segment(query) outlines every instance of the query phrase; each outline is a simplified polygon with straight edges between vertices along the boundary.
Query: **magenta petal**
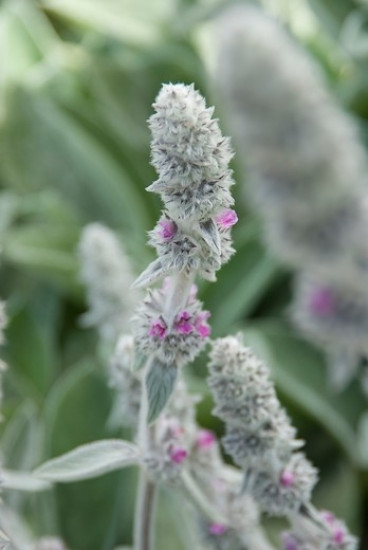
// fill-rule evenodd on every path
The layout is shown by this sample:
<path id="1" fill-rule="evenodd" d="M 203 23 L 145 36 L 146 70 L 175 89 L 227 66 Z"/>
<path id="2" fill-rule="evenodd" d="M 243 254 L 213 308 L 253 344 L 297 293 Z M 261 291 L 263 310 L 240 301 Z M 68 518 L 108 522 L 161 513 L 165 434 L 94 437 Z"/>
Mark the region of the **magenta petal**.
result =
<path id="1" fill-rule="evenodd" d="M 226 531 L 227 530 L 226 526 L 223 525 L 218 523 L 213 523 L 212 525 L 211 523 L 208 529 L 211 534 L 219 536 L 219 535 L 223 535 Z"/>
<path id="2" fill-rule="evenodd" d="M 226 229 L 231 227 L 237 223 L 238 219 L 237 213 L 233 210 L 231 209 L 227 209 L 214 217 L 215 221 L 221 228 Z"/>

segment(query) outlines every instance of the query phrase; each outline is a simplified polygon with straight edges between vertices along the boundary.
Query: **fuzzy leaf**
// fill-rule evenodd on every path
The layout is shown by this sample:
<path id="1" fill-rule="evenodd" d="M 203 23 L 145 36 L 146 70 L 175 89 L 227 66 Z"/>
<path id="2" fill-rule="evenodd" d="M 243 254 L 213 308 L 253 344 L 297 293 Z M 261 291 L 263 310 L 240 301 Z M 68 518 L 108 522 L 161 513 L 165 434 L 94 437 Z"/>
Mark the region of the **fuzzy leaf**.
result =
<path id="1" fill-rule="evenodd" d="M 1 473 L 1 485 L 3 489 L 15 490 L 19 491 L 34 492 L 43 491 L 51 488 L 51 484 L 46 481 L 39 479 L 31 473 L 27 472 L 19 471 L 5 470 L 3 469 Z"/>
<path id="2" fill-rule="evenodd" d="M 175 382 L 177 375 L 177 369 L 176 365 L 172 365 L 168 366 L 157 359 L 154 359 L 151 364 L 146 380 L 147 393 L 148 397 L 148 422 L 151 423 L 158 417 L 168 401 L 173 391 Z"/>
<path id="3" fill-rule="evenodd" d="M 108 472 L 132 465 L 137 463 L 139 459 L 139 452 L 137 447 L 132 443 L 121 440 L 101 440 L 84 445 L 56 458 L 49 460 L 36 469 L 34 474 L 40 477 L 51 481 L 60 482 L 69 482 L 96 477 Z"/>
<path id="4" fill-rule="evenodd" d="M 148 266 L 143 272 L 136 280 L 133 284 L 131 288 L 135 289 L 145 287 L 150 285 L 154 282 L 161 277 L 168 274 L 167 270 L 162 264 L 161 260 L 157 259 Z"/>
<path id="5" fill-rule="evenodd" d="M 221 246 L 220 235 L 217 227 L 215 223 L 211 218 L 207 221 L 199 224 L 200 231 L 199 232 L 200 235 L 206 243 L 215 253 L 220 254 L 221 252 Z"/>

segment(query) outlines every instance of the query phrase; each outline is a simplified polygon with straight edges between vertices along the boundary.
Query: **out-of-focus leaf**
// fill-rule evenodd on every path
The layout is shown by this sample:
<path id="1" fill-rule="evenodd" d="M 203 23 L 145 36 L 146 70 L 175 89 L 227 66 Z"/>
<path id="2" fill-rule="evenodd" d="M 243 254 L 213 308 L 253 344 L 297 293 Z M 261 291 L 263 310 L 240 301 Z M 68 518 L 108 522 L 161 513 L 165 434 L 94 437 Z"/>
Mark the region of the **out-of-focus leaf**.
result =
<path id="1" fill-rule="evenodd" d="M 17 470 L 27 470 L 31 469 L 39 462 L 42 444 L 43 443 L 41 429 L 37 416 L 37 410 L 32 402 L 26 401 L 14 412 L 12 418 L 7 424 L 2 436 L 0 445 L 2 457 L 5 466 Z"/>
<path id="2" fill-rule="evenodd" d="M 8 490 L 12 490 L 29 492 L 33 493 L 34 492 L 43 491 L 48 489 L 52 486 L 46 481 L 39 479 L 30 473 L 26 472 L 11 470 L 2 469 L 2 485 L 3 489 Z"/>
<path id="3" fill-rule="evenodd" d="M 12 372 L 23 387 L 23 390 L 34 398 L 39 400 L 44 393 L 50 381 L 50 365 L 48 361 L 48 346 L 41 331 L 41 328 L 30 307 L 25 307 L 12 318 L 7 329 L 8 341 L 7 351 L 8 361 L 12 366 Z"/>
<path id="4" fill-rule="evenodd" d="M 97 32 L 105 33 L 113 37 L 136 46 L 151 45 L 161 39 L 159 22 L 165 20 L 172 11 L 170 4 L 164 0 L 158 0 L 148 3 L 143 0 L 129 0 L 122 3 L 110 0 L 106 0 L 102 3 L 91 0 L 56 0 L 42 0 L 42 4 L 46 10 L 66 20 L 71 24 L 83 28 L 90 28 Z"/>
<path id="5" fill-rule="evenodd" d="M 137 190 L 122 166 L 118 165 L 107 149 L 54 102 L 47 97 L 19 90 L 9 96 L 7 108 L 7 119 L 0 134 L 0 151 L 3 159 L 1 171 L 5 183 L 26 189 L 49 188 L 50 184 L 57 188 L 83 216 L 84 220 L 101 219 L 114 226 L 130 229 L 130 239 L 136 243 L 142 243 L 147 220 L 144 205 Z"/>
<path id="6" fill-rule="evenodd" d="M 357 383 L 352 384 L 345 392 L 338 394 L 334 393 L 328 388 L 325 365 L 322 354 L 296 336 L 291 329 L 279 320 L 268 320 L 257 323 L 249 324 L 245 332 L 245 339 L 266 362 L 270 367 L 279 388 L 293 401 L 309 415 L 314 418 L 327 429 L 340 445 L 354 465 L 358 462 L 356 447 L 357 442 L 355 432 L 358 420 L 366 407 L 366 402 Z"/>
<path id="7" fill-rule="evenodd" d="M 78 447 L 58 457 L 51 459 L 37 468 L 34 472 L 34 476 L 54 482 L 72 482 L 97 477 L 106 473 L 136 464 L 139 459 L 139 450 L 134 444 L 121 440 L 102 440 L 89 443 Z"/>
<path id="8" fill-rule="evenodd" d="M 368 410 L 362 416 L 359 422 L 358 429 L 358 450 L 360 458 L 361 465 L 364 469 L 368 470 Z"/>
<path id="9" fill-rule="evenodd" d="M 280 274 L 279 264 L 269 256 L 258 239 L 253 237 L 241 247 L 227 265 L 222 268 L 218 275 L 218 283 L 208 286 L 202 295 L 205 305 L 212 313 L 211 324 L 214 335 L 222 334 L 229 331 L 231 326 L 242 318 L 248 315 L 267 290 Z"/>
<path id="10" fill-rule="evenodd" d="M 55 488 L 59 521 L 62 535 L 69 547 L 81 550 L 95 550 L 99 548 L 107 550 L 112 547 L 111 542 L 118 528 L 125 533 L 132 518 L 132 485 L 135 479 L 131 472 L 123 471 L 108 474 L 100 478 L 69 484 L 59 485 Z M 84 361 L 69 369 L 65 374 L 54 386 L 48 397 L 44 415 L 47 429 L 47 457 L 53 457 L 62 454 L 79 445 L 106 438 L 105 426 L 111 406 L 111 396 L 103 378 L 94 372 L 92 361 Z M 106 536 L 111 530 L 110 547 L 105 546 Z M 115 510 L 117 502 L 119 503 L 119 522 L 117 522 Z M 121 499 L 120 491 L 124 492 L 124 500 Z"/>

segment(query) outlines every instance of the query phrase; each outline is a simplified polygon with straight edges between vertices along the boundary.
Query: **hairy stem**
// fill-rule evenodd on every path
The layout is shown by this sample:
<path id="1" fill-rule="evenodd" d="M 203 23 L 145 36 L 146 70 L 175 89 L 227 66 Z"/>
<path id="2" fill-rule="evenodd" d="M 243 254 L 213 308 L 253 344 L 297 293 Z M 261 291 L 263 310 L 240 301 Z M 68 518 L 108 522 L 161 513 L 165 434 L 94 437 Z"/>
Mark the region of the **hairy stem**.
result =
<path id="1" fill-rule="evenodd" d="M 155 483 L 150 480 L 145 472 L 142 468 L 139 475 L 138 490 L 135 509 L 134 538 L 134 550 L 153 550 L 154 546 L 154 526 L 155 504 L 155 496 L 157 491 Z M 140 408 L 137 441 L 143 452 L 146 453 L 150 446 L 151 440 L 154 436 L 154 427 L 148 427 L 147 422 L 147 416 L 148 402 L 145 383 L 142 386 L 142 394 Z M 150 365 L 150 358 L 145 367 L 145 378 Z"/>
<path id="2" fill-rule="evenodd" d="M 135 514 L 134 541 L 134 550 L 153 550 L 154 546 L 154 515 L 157 489 L 156 484 L 149 479 L 144 471 L 142 469 L 140 473 L 139 486 Z"/>

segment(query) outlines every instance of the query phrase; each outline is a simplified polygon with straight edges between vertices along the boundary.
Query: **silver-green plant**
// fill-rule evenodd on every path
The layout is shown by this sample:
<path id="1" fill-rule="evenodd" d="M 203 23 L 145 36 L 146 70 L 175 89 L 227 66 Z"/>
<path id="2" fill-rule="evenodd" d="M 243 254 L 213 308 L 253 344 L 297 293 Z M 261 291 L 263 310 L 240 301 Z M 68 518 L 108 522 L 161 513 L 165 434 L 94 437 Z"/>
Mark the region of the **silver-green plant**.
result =
<path id="1" fill-rule="evenodd" d="M 206 347 L 210 336 L 209 315 L 197 298 L 196 275 L 214 281 L 216 272 L 233 254 L 230 231 L 237 219 L 229 189 L 233 183 L 229 164 L 232 154 L 228 139 L 222 136 L 217 120 L 212 118 L 213 109 L 207 109 L 203 97 L 192 86 L 169 84 L 163 86 L 154 105 L 156 111 L 149 122 L 152 133 L 152 161 L 160 177 L 148 190 L 161 193 L 164 210 L 156 228 L 150 233 L 150 240 L 159 255 L 136 281 L 135 286 L 147 286 L 163 279 L 161 286 L 150 289 L 136 311 L 133 321 L 133 335 L 121 332 L 109 365 L 110 382 L 121 398 L 121 423 L 131 427 L 133 442 L 120 439 L 111 439 L 92 442 L 46 462 L 36 470 L 35 475 L 52 482 L 70 482 L 93 477 L 128 466 L 137 466 L 140 471 L 133 540 L 134 550 L 153 550 L 155 546 L 155 506 L 161 486 L 182 499 L 180 521 L 185 522 L 186 544 L 201 550 L 275 550 L 261 524 L 261 511 L 296 514 L 308 501 L 317 474 L 302 454 L 293 452 L 299 445 L 286 414 L 280 406 L 273 388 L 267 377 L 267 370 L 259 361 L 243 362 L 243 350 L 236 348 L 235 359 L 231 345 L 228 353 L 214 355 L 220 344 L 213 344 L 211 381 L 222 417 L 228 422 L 231 407 L 240 405 L 239 413 L 233 410 L 230 430 L 224 441 L 225 448 L 230 454 L 235 447 L 234 459 L 241 469 L 226 464 L 221 455 L 219 443 L 214 433 L 201 427 L 196 420 L 196 405 L 201 398 L 188 392 L 183 369 Z M 261 446 L 264 451 L 259 461 L 255 461 L 248 443 L 241 440 L 244 422 L 254 433 L 246 437 L 265 438 Z M 278 499 L 268 498 L 268 489 L 280 468 L 283 473 L 283 486 Z M 352 550 L 355 546 L 342 546 L 339 542 L 329 550 Z M 97 316 L 97 328 L 109 321 L 103 316 Z M 232 380 L 223 384 L 222 368 Z M 248 390 L 255 401 L 253 409 L 246 395 Z M 257 465 L 263 475 L 251 476 Z M 250 478 L 255 492 L 246 491 Z M 112 258 L 111 269 L 116 270 L 116 258 Z M 190 505 L 188 518 L 185 513 L 186 501 Z M 82 261 L 91 261 L 83 255 Z M 245 484 L 243 470 L 247 472 Z"/>

